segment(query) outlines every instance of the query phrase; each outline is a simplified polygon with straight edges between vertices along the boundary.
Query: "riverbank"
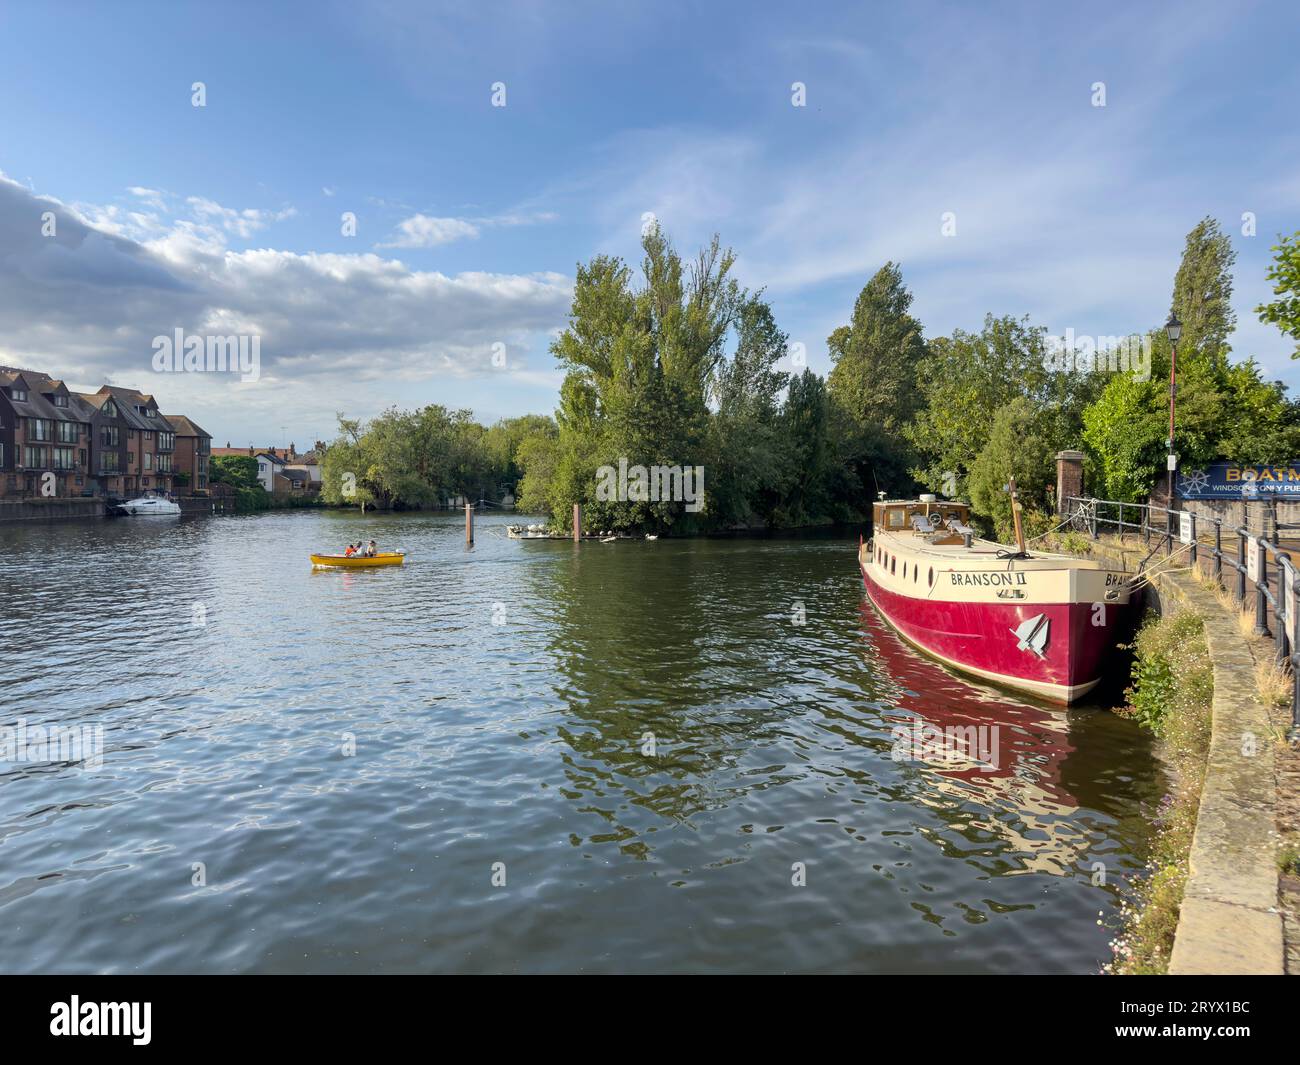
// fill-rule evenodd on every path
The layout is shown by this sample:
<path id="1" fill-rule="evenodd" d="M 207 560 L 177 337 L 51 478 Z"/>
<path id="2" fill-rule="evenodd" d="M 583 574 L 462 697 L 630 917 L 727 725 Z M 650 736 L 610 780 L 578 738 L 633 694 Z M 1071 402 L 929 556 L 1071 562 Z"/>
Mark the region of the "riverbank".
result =
<path id="1" fill-rule="evenodd" d="M 1189 565 L 1157 572 L 1147 590 L 1147 601 L 1164 616 L 1187 611 L 1200 616 L 1212 675 L 1211 726 L 1204 781 L 1185 864 L 1185 886 L 1178 901 L 1177 927 L 1167 971 L 1172 974 L 1279 974 L 1286 971 L 1283 921 L 1279 909 L 1279 824 L 1297 819 L 1296 809 L 1279 805 L 1279 768 L 1295 759 L 1263 698 L 1257 680 L 1261 662 L 1271 659 L 1272 649 L 1268 641 L 1249 636 L 1234 607 Z M 1118 561 L 1133 571 L 1150 550 L 1138 541 L 1106 537 L 1087 543 L 1086 554 Z"/>

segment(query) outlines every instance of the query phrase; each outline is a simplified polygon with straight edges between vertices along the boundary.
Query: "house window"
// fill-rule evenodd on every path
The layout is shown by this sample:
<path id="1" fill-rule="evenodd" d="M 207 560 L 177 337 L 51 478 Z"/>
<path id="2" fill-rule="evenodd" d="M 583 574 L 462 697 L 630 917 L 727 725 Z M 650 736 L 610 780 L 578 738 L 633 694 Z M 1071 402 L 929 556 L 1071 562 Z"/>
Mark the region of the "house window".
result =
<path id="1" fill-rule="evenodd" d="M 45 467 L 45 449 L 42 447 L 25 446 L 23 456 L 23 467 L 30 469 L 40 469 Z"/>
<path id="2" fill-rule="evenodd" d="M 100 473 L 117 472 L 119 468 L 119 454 L 116 452 L 100 452 Z"/>
<path id="3" fill-rule="evenodd" d="M 154 438 L 153 431 L 143 431 L 142 436 L 145 441 L 152 442 Z"/>
<path id="4" fill-rule="evenodd" d="M 52 397 L 53 405 L 57 407 L 68 407 L 68 397 L 65 395 L 59 395 L 57 394 Z"/>
<path id="5" fill-rule="evenodd" d="M 173 468 L 172 463 L 173 456 L 169 454 L 159 454 L 157 466 L 159 472 L 171 472 Z"/>
<path id="6" fill-rule="evenodd" d="M 143 467 L 146 471 L 152 469 L 152 461 L 153 455 L 149 452 L 145 452 L 143 456 Z"/>
<path id="7" fill-rule="evenodd" d="M 53 468 L 56 470 L 69 470 L 74 468 L 74 449 L 65 447 L 56 447 L 52 449 L 53 457 Z"/>
<path id="8" fill-rule="evenodd" d="M 120 440 L 120 429 L 116 426 L 101 426 L 101 445 L 107 447 L 118 447 Z"/>
<path id="9" fill-rule="evenodd" d="M 110 417 L 117 417 L 117 412 L 116 407 L 113 401 L 110 399 L 105 401 L 102 410 L 104 414 Z"/>
<path id="10" fill-rule="evenodd" d="M 53 437 L 53 422 L 45 419 L 28 419 L 28 438 L 37 441 L 50 441 Z"/>
<path id="11" fill-rule="evenodd" d="M 150 479 L 147 477 L 141 477 L 141 485 L 147 487 L 150 483 Z"/>
<path id="12" fill-rule="evenodd" d="M 56 440 L 60 443 L 76 443 L 80 437 L 80 426 L 77 422 L 62 421 L 56 422 Z"/>
<path id="13" fill-rule="evenodd" d="M 158 450 L 163 451 L 170 451 L 174 449 L 175 443 L 175 434 L 159 431 L 158 436 Z"/>
<path id="14" fill-rule="evenodd" d="M 11 397 L 13 401 L 24 402 L 28 400 L 27 392 L 25 389 L 17 388 L 13 388 L 11 391 Z"/>
<path id="15" fill-rule="evenodd" d="M 78 456 L 79 454 L 79 465 L 83 467 L 87 466 L 87 453 L 86 449 L 79 449 Z"/>

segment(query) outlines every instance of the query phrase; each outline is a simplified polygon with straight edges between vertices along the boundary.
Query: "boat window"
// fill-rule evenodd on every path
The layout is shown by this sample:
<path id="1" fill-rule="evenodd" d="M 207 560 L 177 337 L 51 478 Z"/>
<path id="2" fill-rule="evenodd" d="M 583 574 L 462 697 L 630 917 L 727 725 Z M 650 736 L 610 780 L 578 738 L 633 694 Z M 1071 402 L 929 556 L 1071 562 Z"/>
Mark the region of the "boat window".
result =
<path id="1" fill-rule="evenodd" d="M 896 564 L 897 560 L 896 557 L 891 557 L 890 564 L 890 570 L 892 576 L 896 571 Z"/>
<path id="2" fill-rule="evenodd" d="M 903 528 L 906 517 L 905 512 L 901 509 L 896 508 L 888 511 L 887 518 L 887 525 L 891 528 Z"/>
<path id="3" fill-rule="evenodd" d="M 932 566 L 928 573 L 928 583 L 931 587 L 934 582 L 934 571 Z"/>
<path id="4" fill-rule="evenodd" d="M 913 566 L 913 580 L 915 584 L 918 580 L 919 570 L 919 566 Z"/>
<path id="5" fill-rule="evenodd" d="M 902 575 L 903 579 L 906 579 L 907 571 L 907 564 L 905 560 L 903 567 Z"/>

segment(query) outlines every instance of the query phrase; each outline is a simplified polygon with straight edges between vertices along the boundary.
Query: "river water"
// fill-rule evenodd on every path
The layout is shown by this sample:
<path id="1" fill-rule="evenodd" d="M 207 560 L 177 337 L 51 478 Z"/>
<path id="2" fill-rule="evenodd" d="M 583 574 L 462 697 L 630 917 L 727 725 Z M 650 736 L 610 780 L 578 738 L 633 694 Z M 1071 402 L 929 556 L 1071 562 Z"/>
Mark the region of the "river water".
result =
<path id="1" fill-rule="evenodd" d="M 864 597 L 850 537 L 572 543 L 508 541 L 503 518 L 480 518 L 474 550 L 466 551 L 461 516 L 299 511 L 246 516 L 133 519 L 0 530 L 0 724 L 29 742 L 0 761 L 0 972 L 1094 972 L 1103 963 L 1124 881 L 1138 869 L 1164 782 L 1145 733 L 1098 708 L 1049 709 L 961 681 L 908 649 L 879 622 Z M 370 537 L 410 553 L 407 567 L 365 572 L 312 571 L 307 553 Z M 958 762 L 898 744 L 922 727 L 976 726 L 982 745 Z M 36 726 L 85 727 L 81 761 L 38 759 Z"/>

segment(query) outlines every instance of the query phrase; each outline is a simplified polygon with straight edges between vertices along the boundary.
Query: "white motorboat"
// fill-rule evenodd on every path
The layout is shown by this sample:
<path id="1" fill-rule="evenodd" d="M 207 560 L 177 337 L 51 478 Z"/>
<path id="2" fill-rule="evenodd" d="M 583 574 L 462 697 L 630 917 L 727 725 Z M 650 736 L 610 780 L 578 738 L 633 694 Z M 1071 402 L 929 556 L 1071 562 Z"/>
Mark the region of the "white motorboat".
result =
<path id="1" fill-rule="evenodd" d="M 135 516 L 172 515 L 180 515 L 181 509 L 178 504 L 165 498 L 153 496 L 146 496 L 127 501 L 119 505 L 122 513 Z"/>

